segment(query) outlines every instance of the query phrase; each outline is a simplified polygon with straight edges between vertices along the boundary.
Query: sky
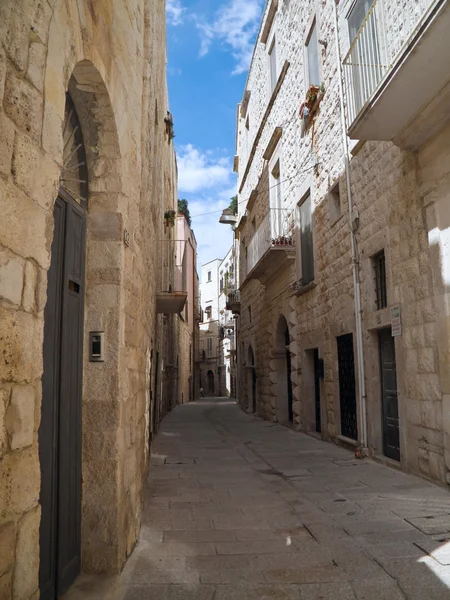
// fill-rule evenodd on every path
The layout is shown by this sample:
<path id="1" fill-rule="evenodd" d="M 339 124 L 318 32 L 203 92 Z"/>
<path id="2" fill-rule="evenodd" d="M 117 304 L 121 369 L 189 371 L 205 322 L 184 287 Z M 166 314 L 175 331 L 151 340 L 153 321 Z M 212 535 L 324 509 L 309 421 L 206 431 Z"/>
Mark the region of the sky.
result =
<path id="1" fill-rule="evenodd" d="M 235 136 L 237 104 L 241 101 L 256 36 L 258 31 L 264 0 L 167 0 L 168 62 L 167 70 L 170 108 L 173 116 L 179 178 L 179 198 L 186 198 L 189 202 L 192 223 L 198 246 L 198 267 L 216 258 L 224 258 L 232 243 L 232 232 L 229 226 L 219 224 L 220 212 L 229 205 L 231 197 L 237 193 L 236 176 L 233 172 L 233 158 L 236 152 Z"/>

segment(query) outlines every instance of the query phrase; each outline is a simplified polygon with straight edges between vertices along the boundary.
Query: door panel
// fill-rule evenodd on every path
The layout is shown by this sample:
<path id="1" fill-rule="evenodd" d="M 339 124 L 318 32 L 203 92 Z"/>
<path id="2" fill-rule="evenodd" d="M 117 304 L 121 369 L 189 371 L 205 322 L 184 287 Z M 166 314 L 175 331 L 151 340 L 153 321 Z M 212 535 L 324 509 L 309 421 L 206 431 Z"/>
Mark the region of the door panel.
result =
<path id="1" fill-rule="evenodd" d="M 45 310 L 43 395 L 41 424 L 39 432 L 40 460 L 42 474 L 41 495 L 42 517 L 40 535 L 41 554 L 40 561 L 40 578 L 41 600 L 55 600 L 68 589 L 80 571 L 81 474 L 81 424 L 82 368 L 85 242 L 85 211 L 69 198 L 58 197 L 55 203 L 54 214 L 55 227 L 51 263 L 48 275 L 48 298 Z"/>
<path id="2" fill-rule="evenodd" d="M 60 341 L 61 337 L 62 289 L 65 227 L 66 217 L 66 203 L 57 197 L 54 208 L 54 236 L 51 249 L 51 265 L 48 272 L 47 301 L 44 313 L 44 332 L 43 375 L 42 379 L 43 395 L 41 422 L 39 432 L 39 453 L 41 469 L 41 491 L 40 495 L 41 513 L 40 536 L 40 600 L 52 600 L 55 596 L 56 566 L 56 550 L 57 530 L 55 517 L 57 510 L 57 453 L 59 408 L 58 403 L 60 384 Z"/>
<path id="3" fill-rule="evenodd" d="M 256 414 L 256 387 L 257 383 L 256 376 L 256 370 L 254 366 L 252 368 L 252 412 Z"/>
<path id="4" fill-rule="evenodd" d="M 383 440 L 383 451 L 384 455 L 395 460 L 400 461 L 400 455 L 398 401 L 395 344 L 391 329 L 379 331 L 380 357 L 382 400 Z"/>
<path id="5" fill-rule="evenodd" d="M 291 354 L 289 349 L 290 341 L 289 329 L 286 329 L 285 335 L 286 353 L 287 380 L 288 404 L 288 414 L 289 422 L 293 423 L 294 420 L 293 415 L 293 390 L 291 374 L 292 369 L 291 362 Z"/>
<path id="6" fill-rule="evenodd" d="M 61 349 L 61 386 L 59 427 L 60 431 L 59 515 L 58 522 L 59 536 L 58 559 L 58 591 L 60 595 L 65 592 L 79 573 L 80 567 L 81 523 L 81 415 L 83 336 L 83 308 L 84 290 L 83 281 L 84 263 L 85 219 L 82 209 L 74 203 L 68 206 L 68 215 L 66 231 L 66 261 L 63 285 L 63 303 Z"/>
<path id="7" fill-rule="evenodd" d="M 341 434 L 346 437 L 356 440 L 358 439 L 356 399 L 355 368 L 354 362 L 353 339 L 353 334 L 347 334 L 337 338 L 338 352 L 339 380 L 340 403 L 341 421 Z"/>
<path id="8" fill-rule="evenodd" d="M 314 378 L 315 400 L 315 429 L 317 433 L 321 433 L 321 410 L 320 387 L 320 380 L 319 357 L 319 352 L 316 348 L 314 351 Z"/>

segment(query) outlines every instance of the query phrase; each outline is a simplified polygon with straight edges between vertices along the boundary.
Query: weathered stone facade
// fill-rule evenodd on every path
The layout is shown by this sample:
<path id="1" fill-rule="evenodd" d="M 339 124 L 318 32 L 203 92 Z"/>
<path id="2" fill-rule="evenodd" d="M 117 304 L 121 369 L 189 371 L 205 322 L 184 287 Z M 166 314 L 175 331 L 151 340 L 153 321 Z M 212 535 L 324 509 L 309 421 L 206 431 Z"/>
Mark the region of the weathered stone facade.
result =
<path id="1" fill-rule="evenodd" d="M 39 597 L 39 549 L 41 469 L 38 442 L 41 419 L 44 329 L 44 311 L 47 300 L 47 275 L 52 259 L 53 213 L 63 162 L 63 124 L 65 120 L 66 92 L 70 93 L 80 121 L 86 151 L 89 185 L 86 244 L 83 340 L 81 454 L 81 549 L 83 570 L 94 572 L 119 572 L 138 539 L 148 457 L 149 433 L 172 404 L 170 375 L 161 367 L 174 361 L 167 339 L 175 339 L 174 318 L 156 314 L 156 294 L 161 288 L 162 273 L 159 240 L 164 240 L 163 213 L 176 207 L 176 167 L 170 126 L 165 121 L 168 109 L 165 68 L 165 0 L 74 0 L 5 0 L 0 7 L 0 335 L 0 599 L 26 600 Z M 105 332 L 104 362 L 89 362 L 88 334 L 92 331 Z"/>
<path id="2" fill-rule="evenodd" d="M 239 210 L 241 316 L 239 326 L 240 403 L 251 410 L 253 384 L 256 388 L 256 411 L 266 419 L 292 423 L 299 430 L 316 433 L 317 419 L 314 394 L 319 386 L 321 438 L 349 444 L 342 434 L 337 337 L 353 333 L 356 390 L 360 390 L 357 344 L 351 230 L 356 231 L 357 271 L 361 291 L 364 365 L 368 432 L 368 451 L 375 456 L 383 456 L 383 440 L 379 332 L 391 327 L 391 306 L 401 306 L 402 335 L 395 338 L 401 462 L 402 467 L 443 483 L 447 481 L 450 464 L 447 448 L 450 430 L 445 418 L 449 386 L 447 242 L 449 173 L 450 131 L 448 124 L 416 152 L 403 151 L 390 142 L 349 143 L 351 150 L 349 171 L 354 212 L 349 216 L 342 132 L 338 66 L 334 20 L 335 0 L 277 0 L 267 2 L 242 102 L 238 108 Z M 276 159 L 280 166 L 279 184 L 282 214 L 297 215 L 301 201 L 311 194 L 314 280 L 303 286 L 298 216 L 291 246 L 280 249 L 268 248 L 258 256 L 258 275 L 249 274 L 251 244 L 273 204 L 271 170 Z M 306 123 L 298 113 L 307 91 L 306 43 L 315 19 L 317 29 L 319 68 L 325 92 Z M 373 257 L 383 249 L 386 263 L 387 308 L 376 310 Z M 352 2 L 340 1 L 338 7 L 339 31 L 343 54 L 349 49 L 347 18 Z M 278 84 L 271 91 L 269 53 L 274 35 L 276 42 Z M 292 382 L 292 419 L 288 418 L 287 368 Z M 323 359 L 324 375 L 315 380 L 315 359 Z M 356 414 L 359 441 L 362 417 L 358 400 Z M 252 380 L 251 355 L 255 362 L 256 382 Z M 283 339 L 287 327 L 289 339 Z"/>
<path id="3" fill-rule="evenodd" d="M 177 371 L 178 379 L 177 404 L 183 404 L 198 399 L 198 376 L 196 367 L 195 354 L 198 348 L 199 328 L 199 286 L 197 270 L 197 244 L 194 233 L 185 216 L 179 212 L 176 221 L 177 225 L 176 244 L 178 255 L 177 260 L 182 276 L 182 287 L 187 291 L 187 298 L 185 306 L 182 312 L 178 317 L 178 336 Z"/>

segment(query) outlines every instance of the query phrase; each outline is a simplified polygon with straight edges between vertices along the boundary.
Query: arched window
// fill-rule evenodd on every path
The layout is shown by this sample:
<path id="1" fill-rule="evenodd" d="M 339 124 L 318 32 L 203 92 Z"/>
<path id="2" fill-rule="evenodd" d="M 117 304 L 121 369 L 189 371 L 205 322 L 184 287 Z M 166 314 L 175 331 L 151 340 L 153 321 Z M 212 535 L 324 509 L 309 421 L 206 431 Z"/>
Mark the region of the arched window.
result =
<path id="1" fill-rule="evenodd" d="M 82 132 L 78 116 L 70 94 L 66 93 L 65 119 L 63 133 L 63 166 L 60 179 L 60 186 L 70 197 L 87 210 L 88 196 L 88 175 L 86 155 Z"/>

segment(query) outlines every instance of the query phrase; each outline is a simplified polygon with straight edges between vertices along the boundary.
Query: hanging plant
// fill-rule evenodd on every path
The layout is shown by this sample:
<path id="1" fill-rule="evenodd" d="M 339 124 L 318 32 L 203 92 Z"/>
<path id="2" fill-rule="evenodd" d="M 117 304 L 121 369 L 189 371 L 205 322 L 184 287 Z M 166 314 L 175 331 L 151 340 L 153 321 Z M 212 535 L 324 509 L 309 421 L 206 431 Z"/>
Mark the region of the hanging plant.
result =
<path id="1" fill-rule="evenodd" d="M 300 107 L 299 113 L 302 120 L 302 138 L 311 120 L 312 117 L 317 110 L 323 98 L 325 91 L 325 86 L 323 82 L 319 86 L 315 85 L 311 85 L 306 92 L 305 98 Z"/>
<path id="2" fill-rule="evenodd" d="M 164 218 L 165 226 L 173 226 L 175 222 L 176 212 L 177 211 L 171 210 L 170 211 L 166 211 L 164 214 Z"/>
<path id="3" fill-rule="evenodd" d="M 166 133 L 168 136 L 169 141 L 170 141 L 175 137 L 174 130 L 174 126 L 172 114 L 168 111 L 167 110 L 167 115 L 165 119 L 164 120 L 166 127 Z"/>

